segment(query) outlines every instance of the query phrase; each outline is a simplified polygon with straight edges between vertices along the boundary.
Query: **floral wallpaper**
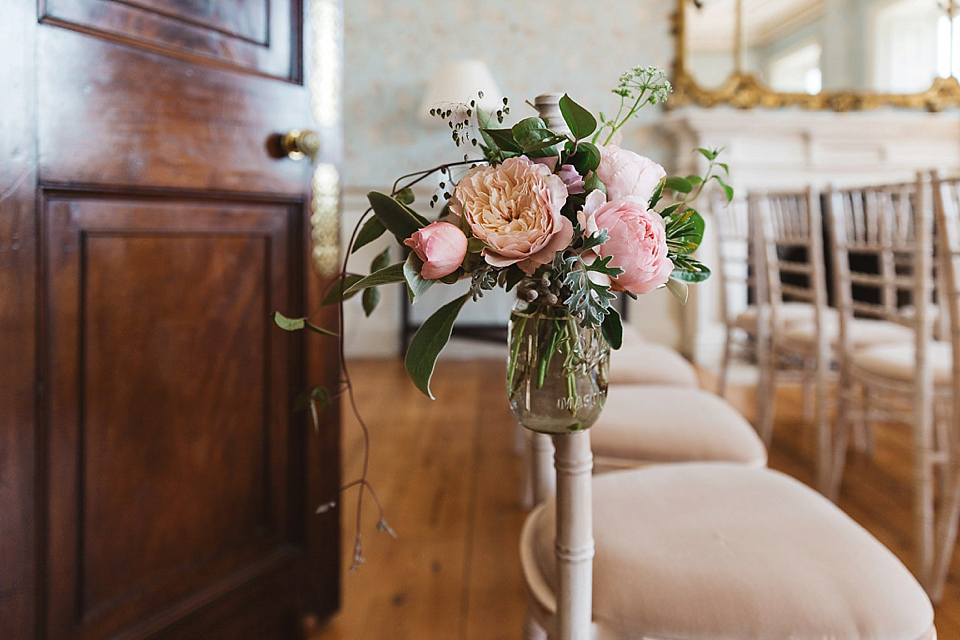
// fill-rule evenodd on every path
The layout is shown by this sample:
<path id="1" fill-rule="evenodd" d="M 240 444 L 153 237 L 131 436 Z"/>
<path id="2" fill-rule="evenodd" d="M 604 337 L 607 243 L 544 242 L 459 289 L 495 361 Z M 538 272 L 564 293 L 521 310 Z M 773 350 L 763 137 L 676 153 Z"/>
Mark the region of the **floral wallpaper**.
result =
<path id="1" fill-rule="evenodd" d="M 510 98 L 514 121 L 535 113 L 523 102 L 545 92 L 565 91 L 591 111 L 614 111 L 619 99 L 610 92 L 622 72 L 631 67 L 653 65 L 667 69 L 672 59 L 672 39 L 669 33 L 669 15 L 674 3 L 661 0 L 443 0 L 347 0 L 344 4 L 345 19 L 344 148 L 343 183 L 346 187 L 384 187 L 405 173 L 457 158 L 459 154 L 442 122 L 423 124 L 416 112 L 431 77 L 444 60 L 476 57 L 485 60 L 502 91 Z M 660 108 L 649 108 L 625 133 L 624 146 L 657 159 L 660 152 L 656 139 L 645 139 L 643 123 L 657 120 Z"/>

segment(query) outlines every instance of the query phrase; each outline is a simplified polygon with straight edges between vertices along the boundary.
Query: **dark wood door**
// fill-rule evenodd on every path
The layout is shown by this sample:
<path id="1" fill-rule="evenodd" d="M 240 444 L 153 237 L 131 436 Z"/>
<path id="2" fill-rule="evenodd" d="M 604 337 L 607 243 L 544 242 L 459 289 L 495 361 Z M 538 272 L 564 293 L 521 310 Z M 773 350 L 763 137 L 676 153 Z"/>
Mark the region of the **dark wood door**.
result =
<path id="1" fill-rule="evenodd" d="M 315 307 L 326 278 L 317 275 L 315 259 L 334 252 L 310 242 L 336 242 L 336 164 L 340 146 L 338 106 L 339 0 L 210 0 L 11 0 L 0 7 L 0 40 L 6 43 L 0 71 L 0 420 L 0 639 L 38 638 L 287 638 L 297 636 L 304 621 L 329 616 L 339 605 L 339 522 L 336 508 L 317 515 L 315 506 L 336 500 L 339 483 L 339 437 L 337 408 L 325 410 L 318 434 L 293 407 L 296 393 L 311 384 L 336 385 L 339 375 L 333 340 L 279 331 L 268 318 L 273 309 L 295 316 Z M 278 135 L 307 127 L 321 134 L 320 177 L 326 191 L 311 209 L 311 180 L 316 165 L 282 156 Z M 311 55 L 307 42 L 318 42 L 327 59 Z M 307 86 L 314 79 L 322 83 L 312 101 Z"/>

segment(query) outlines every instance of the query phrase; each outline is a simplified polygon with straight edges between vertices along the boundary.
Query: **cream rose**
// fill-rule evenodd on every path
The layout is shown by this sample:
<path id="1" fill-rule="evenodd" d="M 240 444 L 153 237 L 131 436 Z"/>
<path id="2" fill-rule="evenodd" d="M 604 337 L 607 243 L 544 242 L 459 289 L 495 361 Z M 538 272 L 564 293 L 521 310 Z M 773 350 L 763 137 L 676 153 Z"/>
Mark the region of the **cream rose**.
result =
<path id="1" fill-rule="evenodd" d="M 539 266 L 551 262 L 556 253 L 569 245 L 573 235 L 572 223 L 560 213 L 567 196 L 567 189 L 563 181 L 546 167 L 522 156 L 508 159 L 496 167 L 485 165 L 474 168 L 458 183 L 451 201 L 451 211 L 466 221 L 473 235 L 485 243 L 483 254 L 487 263 L 497 267 L 505 267 L 516 263 L 525 273 L 533 273 Z"/>
<path id="2" fill-rule="evenodd" d="M 630 197 L 637 198 L 647 203 L 661 180 L 665 177 L 666 172 L 660 165 L 647 158 L 614 145 L 600 146 L 601 160 L 596 176 L 605 184 L 608 201 L 612 201 Z"/>

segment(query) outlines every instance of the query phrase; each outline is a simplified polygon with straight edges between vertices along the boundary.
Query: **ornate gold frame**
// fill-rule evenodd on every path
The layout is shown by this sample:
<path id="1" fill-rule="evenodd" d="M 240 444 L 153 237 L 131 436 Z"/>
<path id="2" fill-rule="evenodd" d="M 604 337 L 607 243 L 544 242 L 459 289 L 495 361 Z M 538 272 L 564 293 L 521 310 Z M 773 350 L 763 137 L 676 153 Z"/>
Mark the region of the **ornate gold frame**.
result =
<path id="1" fill-rule="evenodd" d="M 711 107 L 726 104 L 745 109 L 760 107 L 770 108 L 796 106 L 812 110 L 832 110 L 840 112 L 855 110 L 866 110 L 887 106 L 938 111 L 948 107 L 960 105 L 960 83 L 955 77 L 936 78 L 931 87 L 923 92 L 914 94 L 893 94 L 864 91 L 825 91 L 815 94 L 777 92 L 765 86 L 753 74 L 741 72 L 733 73 L 720 88 L 712 90 L 701 88 L 686 69 L 684 38 L 685 15 L 684 6 L 690 0 L 676 0 L 676 9 L 671 16 L 675 50 L 672 72 L 673 91 L 667 102 L 668 109 L 688 105 Z"/>

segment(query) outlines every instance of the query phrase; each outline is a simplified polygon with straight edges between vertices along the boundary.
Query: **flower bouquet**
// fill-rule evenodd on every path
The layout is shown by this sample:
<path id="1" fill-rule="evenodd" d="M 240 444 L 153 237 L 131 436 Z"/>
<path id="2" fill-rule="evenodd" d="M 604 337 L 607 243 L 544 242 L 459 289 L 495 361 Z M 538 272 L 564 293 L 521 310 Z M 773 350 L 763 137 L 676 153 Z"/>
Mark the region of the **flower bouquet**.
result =
<path id="1" fill-rule="evenodd" d="M 325 303 L 338 303 L 360 293 L 368 316 L 379 301 L 378 287 L 403 282 L 413 304 L 431 287 L 469 280 L 469 290 L 431 315 L 414 335 L 404 361 L 416 388 L 432 398 L 430 382 L 438 356 L 450 338 L 454 323 L 464 304 L 497 287 L 516 292 L 518 302 L 511 316 L 507 379 L 511 408 L 526 427 L 551 433 L 585 429 L 597 418 L 606 396 L 607 354 L 622 345 L 621 319 L 615 304 L 618 292 L 633 298 L 664 286 L 684 301 L 687 284 L 705 280 L 711 272 L 691 255 L 701 243 L 705 221 L 690 205 L 711 179 L 731 198 L 732 192 L 719 173 L 727 171 L 714 150 L 698 149 L 709 163 L 705 176 L 668 177 L 660 164 L 618 146 L 619 130 L 645 105 L 663 102 L 671 87 L 657 68 L 635 68 L 624 74 L 614 92 L 621 100 L 615 116 L 595 116 L 566 95 L 540 107 L 542 114 L 522 119 L 510 128 L 500 126 L 511 109 L 505 98 L 501 109 L 488 114 L 475 103 L 441 106 L 430 113 L 448 122 L 456 146 L 476 149 L 480 154 L 401 177 L 389 193 L 369 192 L 370 206 L 349 240 L 350 255 L 389 231 L 406 254 L 394 263 L 389 248 L 375 258 L 367 275 L 350 272 L 347 255 L 339 281 L 325 297 Z M 428 203 L 438 214 L 432 220 L 413 208 L 413 186 L 438 173 L 440 189 Z M 314 328 L 307 318 L 291 319 L 275 314 L 276 322 L 285 329 Z M 330 397 L 325 391 L 310 390 L 307 402 Z"/>

